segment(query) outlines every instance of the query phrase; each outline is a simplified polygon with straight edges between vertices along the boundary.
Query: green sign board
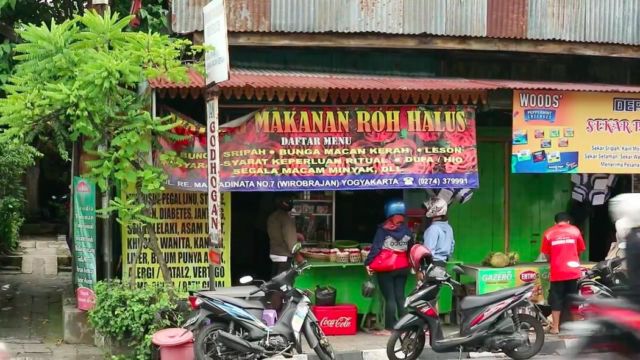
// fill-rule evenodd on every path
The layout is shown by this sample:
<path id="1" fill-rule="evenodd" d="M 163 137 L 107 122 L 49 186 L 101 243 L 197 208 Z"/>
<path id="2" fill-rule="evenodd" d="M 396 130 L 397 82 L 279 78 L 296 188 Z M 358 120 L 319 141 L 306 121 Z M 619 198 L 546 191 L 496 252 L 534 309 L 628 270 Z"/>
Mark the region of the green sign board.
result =
<path id="1" fill-rule="evenodd" d="M 95 185 L 85 179 L 78 177 L 74 177 L 73 182 L 74 195 L 73 200 L 73 225 L 75 280 L 78 287 L 76 293 L 78 308 L 82 310 L 88 310 L 92 308 L 95 303 L 95 295 L 93 290 L 96 282 L 96 196 Z"/>
<path id="2" fill-rule="evenodd" d="M 483 268 L 478 271 L 477 290 L 477 294 L 484 294 L 508 288 L 514 288 L 516 284 L 515 272 L 514 268 L 507 268 L 491 269 Z"/>

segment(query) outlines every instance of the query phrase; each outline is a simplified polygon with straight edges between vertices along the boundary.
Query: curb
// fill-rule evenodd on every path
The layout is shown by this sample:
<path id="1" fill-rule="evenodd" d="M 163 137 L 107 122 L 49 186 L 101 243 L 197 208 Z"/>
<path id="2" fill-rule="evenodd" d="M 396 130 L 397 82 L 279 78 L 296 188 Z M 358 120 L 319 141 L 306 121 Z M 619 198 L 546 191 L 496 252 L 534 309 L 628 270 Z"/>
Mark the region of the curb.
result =
<path id="1" fill-rule="evenodd" d="M 370 350 L 336 352 L 336 360 L 387 360 L 386 349 L 370 349 Z M 567 347 L 567 340 L 557 339 L 552 340 L 546 340 L 541 351 L 535 356 L 545 356 L 561 354 Z M 459 359 L 459 353 L 455 352 L 445 353 L 437 353 L 426 347 L 418 359 L 429 360 L 455 360 Z M 463 359 L 472 358 L 481 358 L 506 356 L 500 353 L 469 353 L 465 352 L 461 355 Z M 320 360 L 315 353 L 296 355 L 292 359 L 301 360 Z M 274 357 L 273 359 L 280 359 L 280 357 Z"/>

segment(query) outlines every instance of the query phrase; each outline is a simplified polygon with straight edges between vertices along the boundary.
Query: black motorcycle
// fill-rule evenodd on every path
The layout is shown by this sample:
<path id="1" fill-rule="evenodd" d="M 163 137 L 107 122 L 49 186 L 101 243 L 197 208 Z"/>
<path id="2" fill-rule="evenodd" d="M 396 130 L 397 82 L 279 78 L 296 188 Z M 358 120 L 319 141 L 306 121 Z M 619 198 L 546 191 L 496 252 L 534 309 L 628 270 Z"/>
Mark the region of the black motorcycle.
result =
<path id="1" fill-rule="evenodd" d="M 578 282 L 578 287 L 580 295 L 584 297 L 597 296 L 609 298 L 616 297 L 627 288 L 628 282 L 626 272 L 620 269 L 626 258 L 621 257 L 616 257 L 611 259 L 602 261 L 593 266 L 591 269 L 587 270 Z"/>
<path id="2" fill-rule="evenodd" d="M 429 265 L 423 270 L 425 280 L 416 287 L 406 300 L 405 307 L 408 313 L 398 321 L 387 344 L 387 357 L 392 360 L 415 360 L 423 351 L 428 333 L 431 349 L 438 353 L 457 352 L 462 356 L 463 351 L 473 352 L 477 351 L 502 352 L 514 359 L 527 359 L 536 355 L 541 349 L 544 343 L 544 330 L 540 321 L 531 315 L 518 313 L 518 307 L 532 306 L 530 299 L 533 293 L 534 285 L 527 285 L 513 289 L 502 290 L 479 296 L 465 296 L 459 302 L 459 309 L 462 314 L 459 333 L 445 337 L 442 330 L 442 325 L 434 304 L 441 286 L 450 286 L 459 297 L 464 296 L 464 290 L 461 284 L 452 279 L 442 268 Z M 461 275 L 464 271 L 456 266 L 454 270 Z M 535 333 L 535 341 L 531 341 L 529 336 Z"/>
<path id="3" fill-rule="evenodd" d="M 306 291 L 294 288 L 293 283 L 298 274 L 310 267 L 307 263 L 297 264 L 293 263 L 291 269 L 278 275 L 268 282 L 263 282 L 251 295 L 280 290 L 286 294 L 286 302 L 274 327 L 269 327 L 261 320 L 264 309 L 263 302 L 245 300 L 222 295 L 199 296 L 197 292 L 199 313 L 188 321 L 183 327 L 196 331 L 195 351 L 197 360 L 214 359 L 260 359 L 278 355 L 293 356 L 295 352 L 302 353 L 301 335 L 304 335 L 309 345 L 316 353 L 321 360 L 335 360 L 334 351 L 310 309 L 310 300 Z M 248 283 L 254 280 L 249 277 L 244 277 L 242 283 Z"/>

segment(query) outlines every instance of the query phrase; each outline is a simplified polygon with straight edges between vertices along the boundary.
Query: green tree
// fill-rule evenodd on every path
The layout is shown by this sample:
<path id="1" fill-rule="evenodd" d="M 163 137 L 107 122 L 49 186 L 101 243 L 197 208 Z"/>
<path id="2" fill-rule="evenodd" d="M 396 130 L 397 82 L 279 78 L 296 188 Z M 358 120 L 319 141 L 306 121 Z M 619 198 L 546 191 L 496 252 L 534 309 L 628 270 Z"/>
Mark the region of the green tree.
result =
<path id="1" fill-rule="evenodd" d="M 14 251 L 18 244 L 20 229 L 24 220 L 24 188 L 22 184 L 25 169 L 34 164 L 34 161 L 38 154 L 34 148 L 19 141 L 10 141 L 7 139 L 0 138 L 0 253 L 8 253 Z"/>
<path id="2" fill-rule="evenodd" d="M 93 12 L 87 12 L 82 16 L 59 23 L 53 22 L 49 25 L 26 25 L 17 32 L 23 41 L 15 46 L 15 69 L 5 86 L 6 98 L 0 100 L 0 127 L 7 127 L 0 137 L 31 143 L 39 137 L 55 142 L 61 155 L 68 159 L 67 148 L 69 142 L 82 139 L 86 151 L 97 158 L 89 163 L 91 170 L 89 175 L 103 191 L 118 185 L 123 189 L 132 189 L 133 198 L 115 198 L 107 210 L 117 212 L 119 221 L 131 224 L 139 234 L 138 254 L 143 246 L 148 246 L 156 254 L 166 286 L 173 295 L 173 284 L 152 224 L 157 221 L 151 211 L 157 195 L 163 191 L 166 175 L 151 162 L 150 155 L 158 137 L 177 138 L 169 132 L 178 124 L 172 119 L 154 117 L 150 112 L 150 92 L 144 87 L 147 79 L 161 76 L 177 82 L 186 80 L 186 71 L 180 59 L 199 50 L 188 41 L 172 39 L 167 36 L 149 32 L 126 32 L 131 17 L 120 18 L 109 13 L 101 16 Z M 177 161 L 174 153 L 163 155 L 162 162 Z M 135 286 L 135 260 L 131 270 L 131 286 Z"/>

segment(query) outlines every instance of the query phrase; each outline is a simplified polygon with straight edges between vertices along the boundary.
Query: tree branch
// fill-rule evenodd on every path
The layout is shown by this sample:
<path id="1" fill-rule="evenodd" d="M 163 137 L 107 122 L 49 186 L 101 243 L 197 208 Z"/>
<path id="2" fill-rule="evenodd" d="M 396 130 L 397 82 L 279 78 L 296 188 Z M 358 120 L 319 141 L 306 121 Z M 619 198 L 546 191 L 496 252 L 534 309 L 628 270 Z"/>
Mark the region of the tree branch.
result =
<path id="1" fill-rule="evenodd" d="M 12 42 L 18 42 L 20 38 L 19 37 L 12 26 L 3 22 L 0 22 L 0 34 Z"/>

